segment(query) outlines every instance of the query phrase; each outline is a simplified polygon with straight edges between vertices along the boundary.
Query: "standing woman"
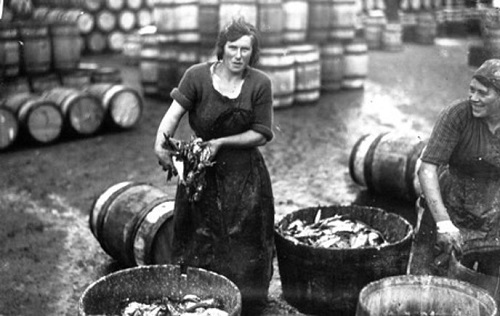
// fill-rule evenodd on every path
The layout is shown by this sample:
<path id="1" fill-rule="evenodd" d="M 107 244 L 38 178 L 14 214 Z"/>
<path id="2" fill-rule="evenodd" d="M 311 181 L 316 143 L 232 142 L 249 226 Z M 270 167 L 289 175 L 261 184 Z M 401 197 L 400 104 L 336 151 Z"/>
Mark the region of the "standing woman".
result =
<path id="1" fill-rule="evenodd" d="M 170 94 L 173 100 L 158 128 L 155 144 L 155 151 L 163 168 L 173 168 L 171 153 L 162 147 L 165 135 L 174 135 L 179 122 L 185 113 L 189 113 L 189 123 L 196 136 L 202 138 L 210 148 L 214 165 L 206 169 L 206 186 L 198 201 L 190 201 L 184 186 L 179 184 L 176 197 L 172 243 L 174 263 L 204 268 L 222 274 L 234 282 L 242 293 L 244 315 L 258 315 L 265 306 L 272 273 L 272 262 L 274 246 L 274 203 L 269 173 L 258 147 L 264 145 L 273 138 L 272 126 L 273 116 L 271 81 L 266 74 L 252 67 L 258 61 L 259 39 L 255 27 L 241 19 L 232 22 L 221 30 L 216 45 L 217 61 L 193 65 L 185 72 L 178 86 Z"/>
<path id="2" fill-rule="evenodd" d="M 463 242 L 472 239 L 498 241 L 500 229 L 500 59 L 491 59 L 486 61 L 476 70 L 470 83 L 468 99 L 458 101 L 444 109 L 437 121 L 421 158 L 422 163 L 418 173 L 427 205 L 436 223 L 437 228 L 436 243 L 446 254 L 454 250 L 460 251 Z"/>

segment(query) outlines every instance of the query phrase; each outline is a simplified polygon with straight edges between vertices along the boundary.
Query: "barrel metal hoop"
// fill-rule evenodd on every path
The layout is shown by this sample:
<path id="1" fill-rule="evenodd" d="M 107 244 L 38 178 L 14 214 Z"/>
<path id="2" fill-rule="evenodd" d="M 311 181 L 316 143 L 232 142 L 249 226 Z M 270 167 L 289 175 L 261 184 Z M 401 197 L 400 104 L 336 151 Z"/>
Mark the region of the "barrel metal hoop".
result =
<path id="1" fill-rule="evenodd" d="M 349 160 L 349 172 L 351 177 L 356 183 L 361 184 L 355 173 L 355 165 L 354 163 L 356 154 L 361 144 L 369 135 L 370 134 L 366 134 L 359 139 L 352 148 Z"/>
<path id="2" fill-rule="evenodd" d="M 408 189 L 409 196 L 411 200 L 416 200 L 418 197 L 418 192 L 415 191 L 414 184 L 414 178 L 416 170 L 416 163 L 419 157 L 421 152 L 425 146 L 425 142 L 419 142 L 412 150 L 410 154 L 410 159 L 407 159 L 406 163 L 406 167 L 405 178 L 406 186 Z"/>
<path id="3" fill-rule="evenodd" d="M 102 228 L 106 214 L 103 214 L 102 210 L 107 210 L 112 202 L 120 195 L 131 187 L 139 185 L 141 183 L 128 182 L 124 182 L 113 186 L 109 188 L 100 195 L 95 201 L 92 206 L 91 211 L 89 218 L 89 225 L 92 231 L 104 250 L 107 252 L 107 247 L 104 242 L 100 238 L 100 232 Z M 96 218 L 96 211 L 99 211 Z M 118 186 L 118 188 L 115 187 Z"/>
<path id="4" fill-rule="evenodd" d="M 364 175 L 366 183 L 367 186 L 370 191 L 374 191 L 375 188 L 374 188 L 372 180 L 373 176 L 372 171 L 371 164 L 374 158 L 374 155 L 379 143 L 384 136 L 388 134 L 388 132 L 386 132 L 378 135 L 372 143 L 367 153 L 364 163 Z"/>
<path id="5" fill-rule="evenodd" d="M 136 220 L 132 228 L 132 233 L 129 239 L 125 241 L 126 246 L 127 258 L 133 258 L 135 264 L 138 265 L 139 263 L 136 259 L 134 249 L 134 245 L 137 233 L 139 229 L 150 212 L 159 205 L 172 199 L 167 196 L 163 196 L 155 199 L 139 212 L 136 216 Z"/>

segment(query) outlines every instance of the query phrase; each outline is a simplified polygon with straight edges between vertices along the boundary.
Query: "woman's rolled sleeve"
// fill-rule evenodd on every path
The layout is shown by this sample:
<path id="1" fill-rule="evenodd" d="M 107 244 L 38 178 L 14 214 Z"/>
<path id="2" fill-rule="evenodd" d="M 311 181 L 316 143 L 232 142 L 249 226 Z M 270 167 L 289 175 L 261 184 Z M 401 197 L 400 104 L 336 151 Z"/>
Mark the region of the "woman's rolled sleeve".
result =
<path id="1" fill-rule="evenodd" d="M 272 102 L 273 104 L 271 82 L 268 77 L 263 77 L 266 78 L 262 82 L 258 89 L 254 103 L 255 119 L 251 127 L 251 129 L 263 134 L 267 141 L 273 140 L 274 135 L 272 131 L 273 117 L 273 109 Z"/>
<path id="2" fill-rule="evenodd" d="M 192 75 L 191 67 L 186 70 L 186 71 L 180 81 L 178 86 L 171 91 L 170 96 L 175 100 L 183 107 L 187 110 L 191 110 L 194 105 L 194 100 L 196 100 L 196 96 L 197 90 L 195 84 L 196 81 L 192 79 Z"/>

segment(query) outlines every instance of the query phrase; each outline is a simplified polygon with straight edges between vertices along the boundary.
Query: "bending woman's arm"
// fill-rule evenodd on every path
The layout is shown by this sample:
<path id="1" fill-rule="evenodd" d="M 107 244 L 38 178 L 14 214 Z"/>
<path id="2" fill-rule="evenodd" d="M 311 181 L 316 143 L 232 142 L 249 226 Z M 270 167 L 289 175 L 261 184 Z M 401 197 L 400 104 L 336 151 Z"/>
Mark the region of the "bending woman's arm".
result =
<path id="1" fill-rule="evenodd" d="M 216 155 L 220 148 L 225 147 L 237 147 L 241 148 L 248 147 L 255 147 L 264 145 L 268 142 L 265 136 L 259 132 L 253 130 L 249 130 L 242 133 L 210 140 L 206 143 L 210 145 L 211 153 L 211 159 L 214 159 Z"/>
<path id="2" fill-rule="evenodd" d="M 162 145 L 165 139 L 164 134 L 171 136 L 174 136 L 180 121 L 186 111 L 178 102 L 174 100 L 165 114 L 161 121 L 157 131 L 156 136 L 154 147 L 155 154 L 157 155 L 160 164 L 165 168 L 172 168 L 172 159 L 169 151 L 163 148 Z"/>

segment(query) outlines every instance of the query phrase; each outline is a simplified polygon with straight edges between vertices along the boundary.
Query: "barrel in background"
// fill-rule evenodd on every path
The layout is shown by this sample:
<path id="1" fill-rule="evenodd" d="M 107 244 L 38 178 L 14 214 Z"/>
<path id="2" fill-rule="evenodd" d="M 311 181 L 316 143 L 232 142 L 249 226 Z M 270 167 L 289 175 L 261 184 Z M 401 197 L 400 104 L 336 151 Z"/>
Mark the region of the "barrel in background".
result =
<path id="1" fill-rule="evenodd" d="M 284 19 L 283 34 L 283 41 L 286 43 L 295 43 L 297 44 L 305 42 L 307 38 L 307 34 L 309 19 L 309 5 L 307 1 L 303 0 L 283 0 Z"/>
<path id="2" fill-rule="evenodd" d="M 66 127 L 80 135 L 91 135 L 96 133 L 102 125 L 105 115 L 104 109 L 101 105 L 100 100 L 93 96 L 78 89 L 67 87 L 62 87 L 46 90 L 41 96 L 46 100 L 51 101 L 58 105 L 64 117 Z"/>
<path id="3" fill-rule="evenodd" d="M 121 84 L 103 83 L 98 83 L 87 86 L 84 91 L 88 93 L 99 100 L 105 111 L 105 114 L 113 125 L 122 129 L 129 129 L 135 126 L 139 121 L 141 117 L 143 109 L 143 101 L 139 94 L 136 90 Z"/>
<path id="4" fill-rule="evenodd" d="M 20 61 L 21 49 L 19 41 L 18 32 L 16 26 L 9 23 L 4 22 L 0 24 L 0 77 L 17 77 L 20 73 Z"/>
<path id="5" fill-rule="evenodd" d="M 159 62 L 160 48 L 157 35 L 156 32 L 141 33 L 141 47 L 142 47 L 140 55 L 139 66 L 140 79 L 142 88 L 145 95 L 156 95 L 158 92 L 158 84 Z"/>
<path id="6" fill-rule="evenodd" d="M 200 45 L 203 47 L 213 47 L 217 39 L 220 27 L 219 26 L 219 0 L 199 0 L 199 23 Z"/>
<path id="7" fill-rule="evenodd" d="M 368 134 L 361 137 L 354 145 L 351 152 L 349 162 L 349 169 L 351 177 L 355 183 L 366 187 L 372 191 L 381 194 L 387 194 L 391 196 L 415 201 L 414 200 L 420 195 L 421 191 L 417 174 L 418 168 L 418 159 L 427 141 L 415 134 L 409 133 L 388 132 L 377 134 Z"/>
<path id="8" fill-rule="evenodd" d="M 346 41 L 348 42 L 354 40 L 356 33 L 355 25 L 356 15 L 356 5 L 355 1 L 351 0 L 332 0 L 331 23 L 330 34 L 330 38 L 335 40 Z"/>
<path id="9" fill-rule="evenodd" d="M 258 23 L 257 28 L 259 29 L 261 37 L 261 43 L 262 47 L 280 46 L 283 41 L 284 17 L 283 4 L 283 0 L 257 0 L 258 6 Z"/>
<path id="10" fill-rule="evenodd" d="M 410 252 L 413 229 L 409 222 L 399 215 L 376 208 L 361 206 L 341 206 L 334 205 L 302 209 L 287 215 L 276 226 L 275 233 L 276 249 L 284 299 L 305 314 L 334 315 L 353 315 L 355 311 L 359 293 L 364 286 L 373 281 L 389 276 L 404 274 L 407 266 Z M 378 248 L 370 247 L 355 249 L 334 249 L 309 246 L 289 239 L 280 232 L 285 230 L 296 220 L 300 220 L 307 224 L 313 223 L 320 209 L 320 219 L 341 215 L 364 222 L 369 226 L 381 232 L 389 244 Z"/>
<path id="11" fill-rule="evenodd" d="M 221 30 L 224 27 L 234 19 L 242 18 L 247 22 L 257 27 L 257 20 L 258 12 L 256 0 L 220 0 L 219 9 L 219 26 Z"/>
<path id="12" fill-rule="evenodd" d="M 342 86 L 342 81 L 344 74 L 344 48 L 342 43 L 338 42 L 326 42 L 320 46 L 321 68 L 321 90 L 326 91 L 333 91 L 340 90 Z"/>
<path id="13" fill-rule="evenodd" d="M 309 3 L 308 32 L 307 39 L 311 42 L 320 44 L 324 43 L 329 40 L 330 35 L 330 31 L 332 11 L 332 1 L 328 0 L 310 0 Z"/>
<path id="14" fill-rule="evenodd" d="M 15 113 L 10 109 L 1 105 L 2 101 L 0 99 L 0 151 L 7 149 L 12 146 L 15 142 L 18 136 L 19 131 L 19 127 L 17 119 Z"/>
<path id="15" fill-rule="evenodd" d="M 296 80 L 295 73 L 295 66 L 294 68 L 295 61 L 293 56 L 289 55 L 286 47 L 261 48 L 258 68 L 262 70 L 268 74 L 271 80 L 273 91 L 273 108 L 282 108 L 292 106 L 294 101 L 295 81 Z"/>
<path id="16" fill-rule="evenodd" d="M 29 93 L 17 93 L 8 96 L 4 101 L 3 105 L 13 111 L 16 115 L 22 132 L 31 139 L 41 144 L 47 144 L 56 141 L 61 135 L 63 127 L 63 118 L 60 110 L 57 105 L 52 102 L 45 100 L 40 96 Z"/>
<path id="17" fill-rule="evenodd" d="M 66 71 L 76 69 L 81 57 L 81 51 L 82 51 L 79 31 L 76 25 L 72 23 L 64 23 L 58 22 L 50 25 L 52 60 L 53 69 L 57 71 Z"/>
<path id="18" fill-rule="evenodd" d="M 294 58 L 295 78 L 294 103 L 301 104 L 311 104 L 315 103 L 319 100 L 321 83 L 321 74 L 320 51 L 318 45 L 312 44 L 304 44 L 300 45 L 289 45 L 288 48 L 289 54 Z"/>
<path id="19" fill-rule="evenodd" d="M 369 59 L 367 43 L 363 40 L 358 39 L 345 44 L 344 45 L 344 72 L 342 80 L 342 88 L 349 89 L 359 89 L 364 88 L 364 86 L 368 72 L 368 67 Z"/>
<path id="20" fill-rule="evenodd" d="M 369 284 L 361 290 L 355 316 L 396 315 L 463 315 L 492 316 L 497 315 L 498 309 L 492 297 L 484 290 L 469 283 L 444 277 L 421 275 L 400 275 L 387 277 Z"/>
<path id="21" fill-rule="evenodd" d="M 22 63 L 25 73 L 32 74 L 43 73 L 47 72 L 51 69 L 52 57 L 51 43 L 48 25 L 43 23 L 27 22 L 19 25 L 18 29 L 20 38 L 23 42 L 22 49 Z"/>
<path id="22" fill-rule="evenodd" d="M 110 186 L 95 199 L 89 214 L 89 225 L 92 233 L 99 242 L 105 252 L 125 266 L 145 265 L 155 263 L 155 253 L 156 235 L 162 227 L 167 230 L 173 217 L 174 201 L 168 195 L 158 188 L 146 183 L 122 182 Z M 163 247 L 168 247 L 169 240 L 160 241 Z"/>

